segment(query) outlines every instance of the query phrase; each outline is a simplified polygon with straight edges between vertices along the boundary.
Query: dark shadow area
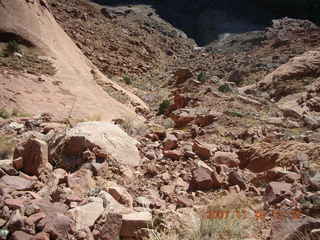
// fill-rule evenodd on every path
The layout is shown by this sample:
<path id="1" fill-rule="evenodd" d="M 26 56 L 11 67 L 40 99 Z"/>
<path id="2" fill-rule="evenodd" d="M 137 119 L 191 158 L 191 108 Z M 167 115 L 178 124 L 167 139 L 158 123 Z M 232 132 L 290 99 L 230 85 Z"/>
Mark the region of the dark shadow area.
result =
<path id="1" fill-rule="evenodd" d="M 7 43 L 11 41 L 15 41 L 20 44 L 22 44 L 28 47 L 34 47 L 34 45 L 29 41 L 18 35 L 14 33 L 6 32 L 0 32 L 0 42 L 4 42 Z"/>
<path id="2" fill-rule="evenodd" d="M 240 33 L 258 30 L 263 30 L 266 26 L 270 26 L 273 19 L 284 17 L 289 17 L 307 19 L 315 21 L 317 20 L 320 7 L 319 0 L 227 0 L 174 0 L 106 0 L 92 0 L 93 2 L 110 7 L 123 6 L 142 4 L 150 5 L 160 17 L 179 29 L 185 32 L 189 37 L 194 39 L 200 45 L 206 45 L 215 40 L 220 38 L 224 34 Z"/>

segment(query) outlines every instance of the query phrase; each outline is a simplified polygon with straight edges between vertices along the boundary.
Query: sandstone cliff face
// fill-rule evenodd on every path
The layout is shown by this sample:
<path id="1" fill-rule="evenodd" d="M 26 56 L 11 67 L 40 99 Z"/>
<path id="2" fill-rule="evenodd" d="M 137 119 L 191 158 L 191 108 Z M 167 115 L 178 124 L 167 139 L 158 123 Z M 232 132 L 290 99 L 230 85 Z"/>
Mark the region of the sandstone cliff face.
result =
<path id="1" fill-rule="evenodd" d="M 49 112 L 53 114 L 58 118 L 72 117 L 79 119 L 85 119 L 89 117 L 96 116 L 104 120 L 110 120 L 129 116 L 134 118 L 137 117 L 133 108 L 139 106 L 147 110 L 147 106 L 139 98 L 120 87 L 107 78 L 83 55 L 79 49 L 56 22 L 44 0 L 23 1 L 13 0 L 2 0 L 0 6 L 0 34 L 20 39 L 32 46 L 33 50 L 39 52 L 40 58 L 50 60 L 56 69 L 56 74 L 53 76 L 37 76 L 27 73 L 20 73 L 9 70 L 0 71 L 0 82 L 2 90 L 0 93 L 0 103 L 1 107 L 17 108 L 25 113 L 34 114 L 38 114 L 44 112 Z M 128 106 L 123 105 L 111 97 L 100 87 L 95 83 L 98 81 L 113 87 L 116 93 L 129 99 Z"/>

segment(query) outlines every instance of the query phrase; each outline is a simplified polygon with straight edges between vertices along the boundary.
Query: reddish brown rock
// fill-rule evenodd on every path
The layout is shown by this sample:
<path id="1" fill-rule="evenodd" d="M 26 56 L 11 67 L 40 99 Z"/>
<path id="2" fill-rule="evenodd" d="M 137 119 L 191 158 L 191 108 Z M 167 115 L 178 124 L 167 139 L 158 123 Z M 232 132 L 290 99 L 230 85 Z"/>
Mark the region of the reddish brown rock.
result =
<path id="1" fill-rule="evenodd" d="M 27 142 L 23 144 L 23 149 L 24 149 L 22 154 L 23 166 L 22 170 L 27 174 L 32 176 L 34 175 L 38 176 L 40 173 L 41 169 L 45 168 L 49 168 L 48 157 L 48 147 L 47 143 L 41 140 L 33 138 L 32 138 L 27 141 Z"/>
<path id="2" fill-rule="evenodd" d="M 203 143 L 198 142 L 200 141 L 195 141 L 192 147 L 192 149 L 202 160 L 206 160 L 210 158 L 212 156 L 212 152 L 217 150 L 215 145 L 211 145 Z"/>
<path id="3" fill-rule="evenodd" d="M 106 189 L 108 193 L 113 196 L 113 198 L 119 202 L 120 203 L 128 207 L 132 208 L 133 204 L 133 199 L 132 197 L 124 187 L 118 185 L 118 184 L 109 181 L 107 184 L 107 189 Z"/>
<path id="4" fill-rule="evenodd" d="M 174 113 L 170 115 L 171 119 L 174 121 L 176 129 L 177 128 L 181 128 L 185 127 L 195 119 L 195 118 L 196 117 L 187 111 L 175 111 Z"/>
<path id="5" fill-rule="evenodd" d="M 164 157 L 174 160 L 178 160 L 183 156 L 182 152 L 181 152 L 177 150 L 171 150 L 167 151 L 164 151 L 163 153 Z"/>
<path id="6" fill-rule="evenodd" d="M 13 163 L 13 167 L 17 170 L 21 170 L 23 167 L 23 161 L 22 157 L 21 157 L 14 159 L 12 165 Z"/>
<path id="7" fill-rule="evenodd" d="M 122 225 L 120 235 L 122 237 L 136 237 L 137 235 L 137 231 L 142 228 L 146 228 L 152 224 L 152 217 L 151 213 L 147 212 L 135 212 L 128 214 L 124 214 L 122 218 Z"/>
<path id="8" fill-rule="evenodd" d="M 247 147 L 242 149 L 237 153 L 239 157 L 240 163 L 240 167 L 242 168 L 246 168 L 254 172 L 262 172 L 271 169 L 275 167 L 280 156 L 279 152 L 268 151 L 267 149 L 263 149 L 263 146 L 259 147 Z M 269 144 L 268 147 L 272 147 Z"/>
<path id="9" fill-rule="evenodd" d="M 181 84 L 185 82 L 193 76 L 192 72 L 188 69 L 179 69 L 174 73 L 175 83 L 177 84 Z"/>
<path id="10" fill-rule="evenodd" d="M 176 94 L 178 95 L 175 95 L 173 101 L 174 99 L 174 103 L 169 107 L 168 112 L 171 112 L 176 110 L 179 109 L 186 107 L 188 103 L 190 100 L 190 98 L 186 96 L 180 94 Z"/>
<path id="11" fill-rule="evenodd" d="M 212 172 L 206 168 L 201 167 L 194 169 L 192 172 L 192 180 L 190 186 L 191 189 L 194 190 L 209 190 L 211 189 L 220 187 L 221 185 L 219 178 L 215 172 Z"/>
<path id="12" fill-rule="evenodd" d="M 222 114 L 214 113 L 210 113 L 208 114 L 202 115 L 198 115 L 195 120 L 195 124 L 200 127 L 205 127 L 211 124 L 215 121 L 219 119 L 217 118 Z"/>

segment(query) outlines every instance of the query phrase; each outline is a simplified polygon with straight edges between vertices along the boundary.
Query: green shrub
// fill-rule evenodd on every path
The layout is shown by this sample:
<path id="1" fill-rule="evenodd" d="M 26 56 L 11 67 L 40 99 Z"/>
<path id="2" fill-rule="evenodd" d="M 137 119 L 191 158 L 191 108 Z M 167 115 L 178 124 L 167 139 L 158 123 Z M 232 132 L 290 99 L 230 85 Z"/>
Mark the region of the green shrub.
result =
<path id="1" fill-rule="evenodd" d="M 226 111 L 225 113 L 234 117 L 239 117 L 240 118 L 244 117 L 244 114 L 240 112 L 234 111 Z"/>
<path id="2" fill-rule="evenodd" d="M 204 83 L 206 80 L 207 79 L 206 74 L 205 72 L 200 72 L 197 77 L 197 80 L 202 83 Z"/>
<path id="3" fill-rule="evenodd" d="M 159 106 L 158 113 L 159 115 L 164 114 L 165 114 L 168 109 L 170 105 L 170 100 L 166 99 L 167 100 L 163 100 L 160 104 Z"/>
<path id="4" fill-rule="evenodd" d="M 129 76 L 125 76 L 124 75 L 123 80 L 127 85 L 131 85 L 132 84 L 132 80 Z"/>
<path id="5" fill-rule="evenodd" d="M 0 110 L 0 117 L 4 119 L 6 119 L 10 118 L 11 115 L 6 109 L 2 108 Z"/>
<path id="6" fill-rule="evenodd" d="M 232 90 L 228 84 L 225 84 L 221 85 L 218 89 L 219 91 L 225 93 L 233 91 Z"/>
<path id="7" fill-rule="evenodd" d="M 5 50 L 5 54 L 9 56 L 16 52 L 21 52 L 21 49 L 17 41 L 13 40 L 11 41 L 9 41 L 7 46 Z"/>

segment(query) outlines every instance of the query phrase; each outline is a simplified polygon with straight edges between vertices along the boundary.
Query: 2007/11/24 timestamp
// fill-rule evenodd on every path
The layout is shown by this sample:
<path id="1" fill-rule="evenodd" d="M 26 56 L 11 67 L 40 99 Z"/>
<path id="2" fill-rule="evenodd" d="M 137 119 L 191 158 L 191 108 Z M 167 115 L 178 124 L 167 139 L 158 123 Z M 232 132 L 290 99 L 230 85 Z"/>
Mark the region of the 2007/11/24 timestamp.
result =
<path id="1" fill-rule="evenodd" d="M 271 218 L 272 217 L 276 219 L 284 219 L 286 218 L 297 219 L 301 218 L 302 214 L 300 211 L 296 210 L 275 210 L 268 211 L 262 210 L 258 210 L 254 211 L 254 215 L 253 214 L 249 214 L 249 211 L 245 210 L 210 210 L 206 212 L 206 213 L 202 215 L 202 218 L 207 219 L 225 219 L 230 217 L 245 218 L 251 217 L 253 216 L 258 220 L 264 220 L 266 216 L 270 215 L 270 214 L 267 213 L 271 213 Z"/>

